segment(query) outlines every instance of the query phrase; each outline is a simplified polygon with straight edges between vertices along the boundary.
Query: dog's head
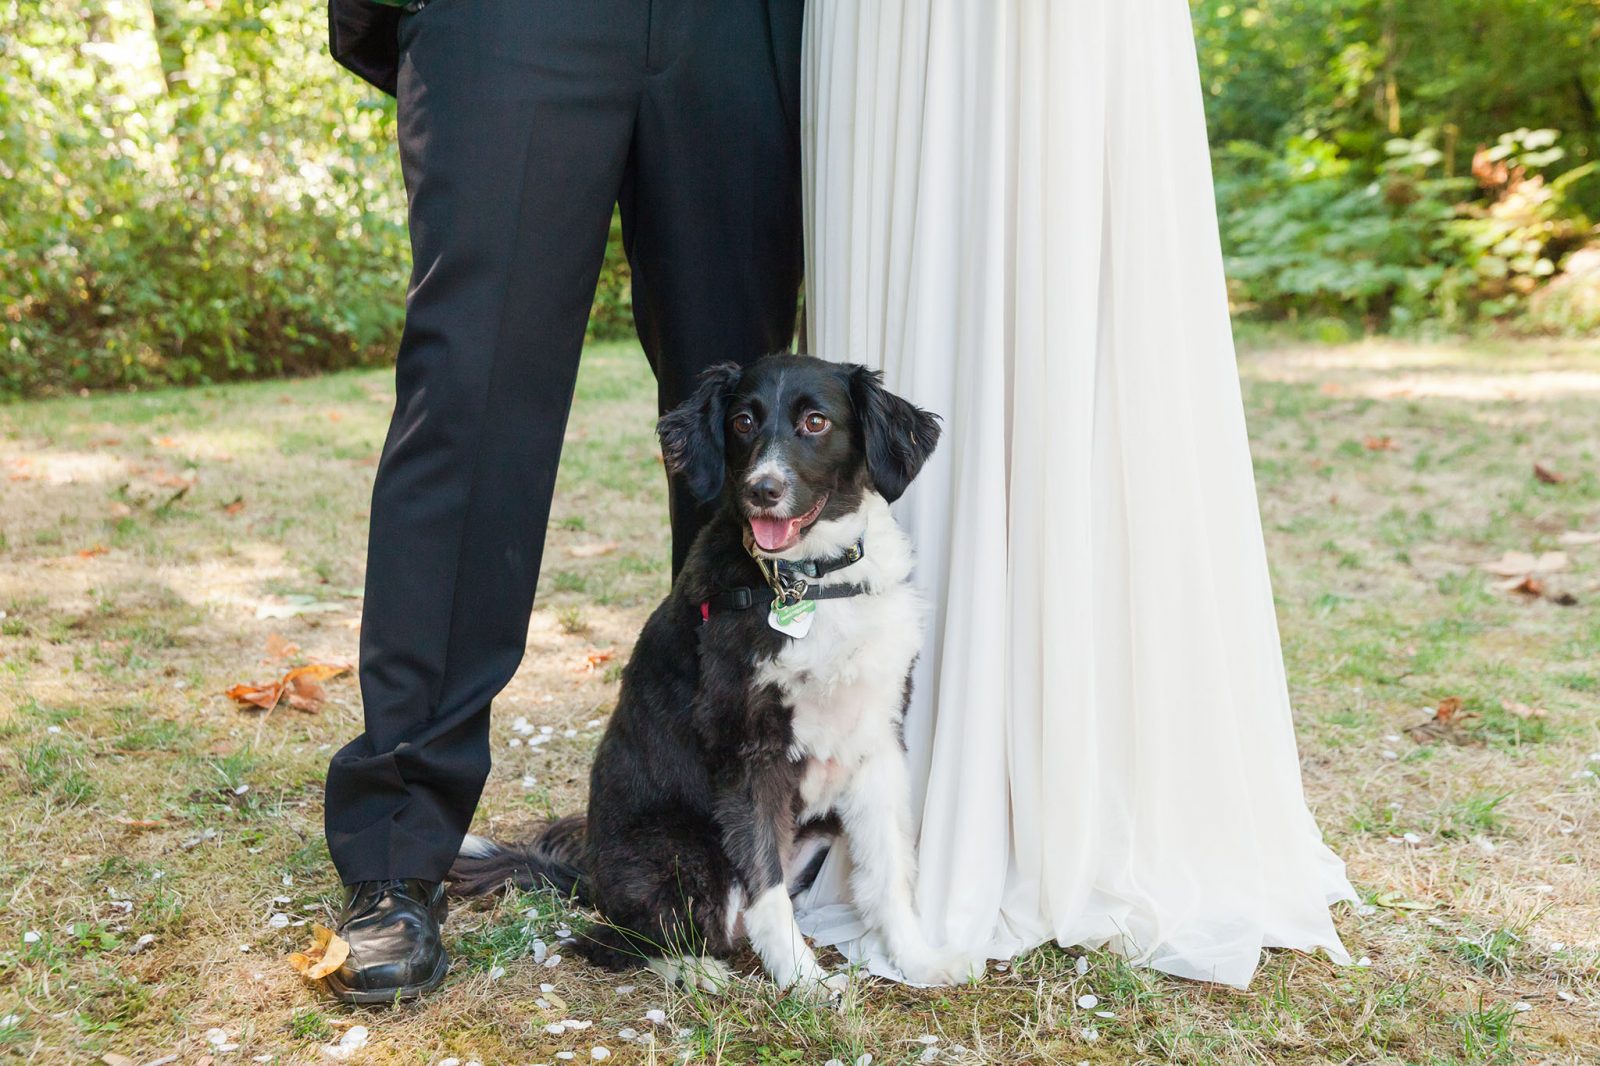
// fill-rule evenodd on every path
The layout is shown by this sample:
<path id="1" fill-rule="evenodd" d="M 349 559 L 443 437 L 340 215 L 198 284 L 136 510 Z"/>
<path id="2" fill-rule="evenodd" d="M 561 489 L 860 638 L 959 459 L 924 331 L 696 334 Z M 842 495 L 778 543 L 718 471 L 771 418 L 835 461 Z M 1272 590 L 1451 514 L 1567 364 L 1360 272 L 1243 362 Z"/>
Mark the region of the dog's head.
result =
<path id="1" fill-rule="evenodd" d="M 854 512 L 866 491 L 875 491 L 891 502 L 904 492 L 935 447 L 940 433 L 938 418 L 885 390 L 880 373 L 858 365 L 832 363 L 804 356 L 770 355 L 743 369 L 730 362 L 707 369 L 695 394 L 660 420 L 658 430 L 668 470 L 682 477 L 695 496 L 708 502 L 722 492 L 749 526 L 755 544 L 765 553 L 778 554 L 799 545 L 816 522 Z"/>

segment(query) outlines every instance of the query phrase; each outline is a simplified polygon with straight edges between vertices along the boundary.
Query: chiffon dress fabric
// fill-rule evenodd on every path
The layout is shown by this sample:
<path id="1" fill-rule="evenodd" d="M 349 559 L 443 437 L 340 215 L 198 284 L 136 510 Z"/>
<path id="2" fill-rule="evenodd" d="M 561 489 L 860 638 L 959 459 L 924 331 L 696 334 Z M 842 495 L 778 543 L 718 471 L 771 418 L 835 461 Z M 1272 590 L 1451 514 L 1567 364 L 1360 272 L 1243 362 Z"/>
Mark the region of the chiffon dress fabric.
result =
<path id="1" fill-rule="evenodd" d="M 1266 946 L 1318 950 L 1347 963 L 1328 905 L 1355 898 L 1340 861 L 1325 845 L 1304 798 L 1230 330 L 1194 41 L 1185 0 L 808 0 L 803 95 L 809 348 L 815 355 L 881 367 L 891 389 L 944 417 L 940 447 L 895 511 L 918 547 L 918 581 L 932 609 L 906 724 L 919 868 L 915 897 L 929 941 L 972 958 L 1003 959 L 1047 941 L 1113 950 L 1133 962 L 1181 976 L 1246 987 Z M 832 848 L 816 882 L 796 899 L 804 932 L 873 972 L 900 976 L 849 904 L 847 854 Z"/>

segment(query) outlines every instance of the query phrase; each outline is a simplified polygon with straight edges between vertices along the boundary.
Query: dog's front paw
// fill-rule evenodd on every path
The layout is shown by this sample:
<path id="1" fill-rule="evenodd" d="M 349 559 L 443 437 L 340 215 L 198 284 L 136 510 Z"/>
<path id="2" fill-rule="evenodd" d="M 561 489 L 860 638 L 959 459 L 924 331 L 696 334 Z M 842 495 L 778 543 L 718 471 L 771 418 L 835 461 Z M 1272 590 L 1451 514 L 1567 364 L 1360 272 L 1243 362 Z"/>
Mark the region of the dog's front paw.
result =
<path id="1" fill-rule="evenodd" d="M 824 1003 L 840 1003 L 850 986 L 850 976 L 848 972 L 838 972 L 831 975 L 819 970 L 817 973 L 800 978 L 790 988 L 790 993 L 813 1002 Z"/>

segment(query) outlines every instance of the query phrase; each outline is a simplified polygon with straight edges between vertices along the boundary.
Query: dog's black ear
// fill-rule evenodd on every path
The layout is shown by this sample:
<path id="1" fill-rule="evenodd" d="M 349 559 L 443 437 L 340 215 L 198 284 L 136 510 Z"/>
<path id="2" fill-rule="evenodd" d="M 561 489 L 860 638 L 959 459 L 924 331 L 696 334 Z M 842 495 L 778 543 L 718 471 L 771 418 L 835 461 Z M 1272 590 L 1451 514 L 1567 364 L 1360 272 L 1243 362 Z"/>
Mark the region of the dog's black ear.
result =
<path id="1" fill-rule="evenodd" d="M 916 476 L 937 444 L 941 429 L 938 417 L 893 394 L 884 387 L 881 372 L 857 365 L 849 368 L 851 399 L 863 433 L 867 471 L 877 492 L 890 502 L 899 498 Z"/>
<path id="2" fill-rule="evenodd" d="M 699 386 L 694 394 L 659 420 L 657 430 L 666 467 L 670 474 L 681 477 L 694 496 L 702 502 L 713 500 L 720 492 L 724 479 L 724 423 L 727 398 L 743 372 L 738 365 L 730 362 L 711 366 L 701 373 Z"/>

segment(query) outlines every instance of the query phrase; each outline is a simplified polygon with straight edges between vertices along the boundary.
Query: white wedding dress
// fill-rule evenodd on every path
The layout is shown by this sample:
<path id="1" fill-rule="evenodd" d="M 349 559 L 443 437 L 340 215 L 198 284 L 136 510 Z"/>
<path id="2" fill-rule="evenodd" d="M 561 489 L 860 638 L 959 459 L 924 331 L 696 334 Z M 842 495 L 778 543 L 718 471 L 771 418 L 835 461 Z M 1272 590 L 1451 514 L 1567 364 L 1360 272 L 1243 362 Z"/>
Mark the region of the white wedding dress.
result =
<path id="1" fill-rule="evenodd" d="M 915 898 L 930 940 L 977 957 L 1004 958 L 1047 941 L 1109 949 L 1172 974 L 1245 987 L 1267 946 L 1288 946 L 1349 961 L 1330 918 L 1329 902 L 1354 898 L 1342 864 L 1324 844 L 1303 795 L 1232 345 L 1194 46 L 1186 0 L 808 0 L 804 98 L 809 346 L 814 355 L 882 367 L 891 388 L 944 417 L 945 434 L 933 459 L 896 510 L 919 549 L 919 580 L 933 609 L 906 727 L 920 867 Z M 898 976 L 849 908 L 844 849 L 833 849 L 816 884 L 798 900 L 803 930 L 875 972 Z"/>

